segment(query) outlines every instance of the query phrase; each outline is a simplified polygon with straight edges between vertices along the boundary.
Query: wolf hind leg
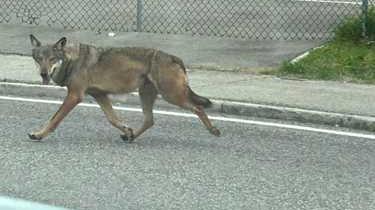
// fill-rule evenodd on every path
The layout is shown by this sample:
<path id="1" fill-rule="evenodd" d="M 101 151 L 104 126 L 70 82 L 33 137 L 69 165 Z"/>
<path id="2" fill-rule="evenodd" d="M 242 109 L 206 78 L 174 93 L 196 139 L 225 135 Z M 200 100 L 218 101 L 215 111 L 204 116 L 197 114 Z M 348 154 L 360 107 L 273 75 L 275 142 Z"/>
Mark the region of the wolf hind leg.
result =
<path id="1" fill-rule="evenodd" d="M 193 104 L 191 103 L 187 103 L 180 106 L 183 108 L 191 110 L 192 112 L 198 116 L 201 121 L 205 126 L 210 133 L 215 136 L 219 137 L 221 134 L 220 130 L 219 130 L 215 127 L 212 124 L 204 110 L 202 106 Z"/>
<path id="2" fill-rule="evenodd" d="M 184 105 L 192 111 L 192 112 L 196 114 L 206 127 L 209 131 L 209 132 L 217 137 L 221 135 L 220 131 L 215 127 L 212 124 L 204 110 L 204 108 L 208 108 L 212 106 L 212 104 L 210 100 L 204 97 L 198 95 L 192 91 L 190 87 L 186 87 L 188 88 L 188 96 L 189 102 Z"/>
<path id="3" fill-rule="evenodd" d="M 163 97 L 166 101 L 170 103 L 191 111 L 198 116 L 201 121 L 205 126 L 209 132 L 217 137 L 221 135 L 220 131 L 215 127 L 212 124 L 204 110 L 205 107 L 210 107 L 211 103 L 209 99 L 199 96 L 193 92 L 187 84 L 182 85 L 178 83 L 171 82 L 169 85 L 170 88 L 166 89 L 161 88 L 160 92 Z"/>

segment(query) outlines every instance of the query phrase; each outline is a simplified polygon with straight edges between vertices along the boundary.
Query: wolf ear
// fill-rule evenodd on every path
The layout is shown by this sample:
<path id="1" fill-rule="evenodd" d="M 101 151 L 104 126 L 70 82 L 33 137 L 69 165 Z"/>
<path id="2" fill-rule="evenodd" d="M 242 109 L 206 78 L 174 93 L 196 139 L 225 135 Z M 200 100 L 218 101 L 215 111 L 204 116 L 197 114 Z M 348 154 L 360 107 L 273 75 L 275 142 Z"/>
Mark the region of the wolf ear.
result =
<path id="1" fill-rule="evenodd" d="M 32 46 L 35 47 L 40 47 L 41 45 L 41 43 L 34 35 L 30 34 L 30 38 Z"/>
<path id="2" fill-rule="evenodd" d="M 66 37 L 61 38 L 59 41 L 56 42 L 54 46 L 55 48 L 60 50 L 64 48 L 66 44 L 67 40 Z"/>

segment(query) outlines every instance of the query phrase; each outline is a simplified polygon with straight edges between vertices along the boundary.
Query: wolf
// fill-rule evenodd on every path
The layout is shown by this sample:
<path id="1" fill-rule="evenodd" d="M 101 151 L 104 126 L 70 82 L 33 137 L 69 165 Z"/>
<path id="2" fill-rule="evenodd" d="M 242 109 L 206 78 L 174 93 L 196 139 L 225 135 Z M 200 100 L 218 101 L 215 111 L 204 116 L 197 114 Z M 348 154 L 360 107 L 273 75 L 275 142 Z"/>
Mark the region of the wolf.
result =
<path id="1" fill-rule="evenodd" d="M 81 43 L 67 46 L 67 38 L 63 37 L 53 44 L 43 45 L 34 35 L 30 34 L 32 49 L 32 56 L 35 62 L 39 67 L 39 72 L 42 79 L 42 84 L 48 84 L 52 79 L 57 85 L 67 87 L 67 94 L 61 106 L 43 128 L 35 132 L 28 133 L 29 138 L 35 141 L 40 141 L 57 128 L 59 124 L 72 109 L 81 102 L 86 94 L 91 95 L 99 105 L 110 123 L 122 132 L 121 137 L 125 142 L 132 142 L 148 129 L 154 125 L 153 106 L 158 94 L 169 103 L 191 111 L 196 114 L 206 127 L 210 133 L 216 136 L 220 136 L 220 131 L 212 125 L 204 110 L 212 105 L 210 100 L 193 92 L 189 86 L 186 69 L 182 60 L 176 56 L 168 54 L 162 51 L 155 49 L 136 47 L 103 48 Z M 115 113 L 108 95 L 113 94 L 123 94 L 132 92 L 138 90 L 144 117 L 143 125 L 135 131 L 119 119 Z"/>

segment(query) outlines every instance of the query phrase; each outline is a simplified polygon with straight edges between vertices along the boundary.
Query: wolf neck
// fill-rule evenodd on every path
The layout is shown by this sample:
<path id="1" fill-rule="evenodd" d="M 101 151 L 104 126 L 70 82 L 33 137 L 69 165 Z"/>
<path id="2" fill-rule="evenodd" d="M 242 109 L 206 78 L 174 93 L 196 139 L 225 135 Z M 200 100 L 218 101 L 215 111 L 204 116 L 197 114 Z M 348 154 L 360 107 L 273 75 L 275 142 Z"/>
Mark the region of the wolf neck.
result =
<path id="1" fill-rule="evenodd" d="M 68 59 L 64 59 L 60 68 L 56 70 L 55 71 L 52 76 L 52 79 L 57 85 L 62 86 L 66 86 L 72 70 L 72 64 L 71 66 L 72 61 Z"/>
<path id="2" fill-rule="evenodd" d="M 65 49 L 64 57 L 61 67 L 52 75 L 52 79 L 57 85 L 62 86 L 67 86 L 69 81 L 69 79 L 73 69 L 73 63 L 78 57 L 78 53 L 77 46 L 73 46 L 70 46 Z"/>

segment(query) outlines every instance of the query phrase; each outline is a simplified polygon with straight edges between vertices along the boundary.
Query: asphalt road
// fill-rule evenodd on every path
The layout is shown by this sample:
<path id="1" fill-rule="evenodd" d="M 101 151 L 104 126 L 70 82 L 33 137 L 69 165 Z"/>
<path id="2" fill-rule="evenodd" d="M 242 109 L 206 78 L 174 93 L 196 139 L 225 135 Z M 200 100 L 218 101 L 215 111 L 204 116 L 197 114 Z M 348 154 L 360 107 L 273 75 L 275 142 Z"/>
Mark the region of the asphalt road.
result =
<path id="1" fill-rule="evenodd" d="M 216 209 L 276 209 L 280 210 L 307 209 L 349 209 L 362 210 L 375 209 L 375 140 L 305 131 L 214 120 L 214 124 L 223 132 L 222 138 L 216 138 L 208 134 L 197 119 L 163 115 L 156 115 L 156 125 L 133 144 L 123 143 L 119 136 L 119 132 L 108 124 L 99 108 L 78 107 L 70 114 L 56 131 L 41 143 L 29 142 L 26 133 L 40 127 L 57 110 L 58 105 L 16 101 L 0 100 L 0 194 L 75 209 Z M 120 111 L 121 116 L 126 116 L 130 125 L 135 126 L 141 123 L 142 113 Z"/>
<path id="2" fill-rule="evenodd" d="M 229 37 L 236 38 L 266 40 L 272 39 L 276 40 L 281 39 L 293 40 L 304 39 L 325 39 L 330 36 L 333 29 L 348 15 L 358 14 L 361 8 L 359 0 L 254 0 L 250 1 L 246 0 L 209 0 L 205 1 L 197 0 L 170 0 L 143 1 L 142 6 L 138 7 L 136 0 L 123 1 L 113 0 L 98 1 L 90 0 L 54 0 L 42 3 L 38 0 L 21 1 L 5 0 L 0 7 L 0 23 L 20 23 L 48 25 L 58 27 L 80 29 L 88 29 L 96 31 L 136 31 L 138 10 L 141 18 L 140 24 L 142 32 L 175 33 Z"/>

